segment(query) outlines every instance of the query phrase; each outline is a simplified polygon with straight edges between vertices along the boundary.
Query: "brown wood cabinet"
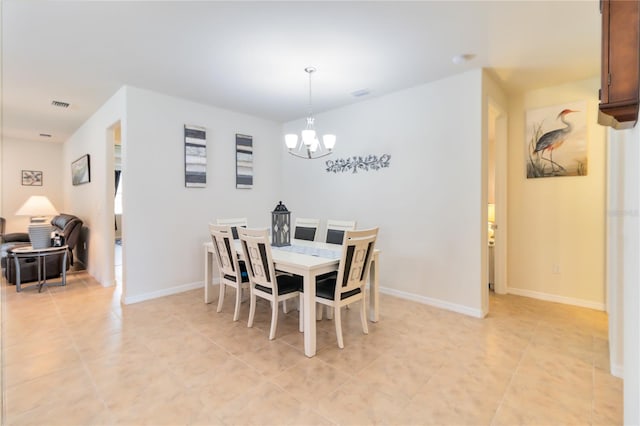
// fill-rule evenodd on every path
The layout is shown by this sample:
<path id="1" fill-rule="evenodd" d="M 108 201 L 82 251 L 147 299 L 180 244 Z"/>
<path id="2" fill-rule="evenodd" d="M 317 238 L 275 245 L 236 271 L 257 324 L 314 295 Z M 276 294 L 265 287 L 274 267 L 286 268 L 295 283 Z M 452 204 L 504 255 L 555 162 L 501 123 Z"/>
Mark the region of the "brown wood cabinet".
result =
<path id="1" fill-rule="evenodd" d="M 629 128 L 634 127 L 638 119 L 640 88 L 640 1 L 634 0 L 601 0 L 600 4 L 602 16 L 602 67 L 599 115 L 598 122 L 603 125 L 610 126 L 617 129 Z"/>

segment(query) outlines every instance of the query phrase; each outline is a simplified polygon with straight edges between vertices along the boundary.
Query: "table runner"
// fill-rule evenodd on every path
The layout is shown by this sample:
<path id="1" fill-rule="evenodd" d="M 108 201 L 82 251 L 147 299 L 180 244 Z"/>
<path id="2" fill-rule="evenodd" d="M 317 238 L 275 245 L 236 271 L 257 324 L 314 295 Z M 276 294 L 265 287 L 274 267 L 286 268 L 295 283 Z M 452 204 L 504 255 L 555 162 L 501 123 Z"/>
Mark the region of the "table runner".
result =
<path id="1" fill-rule="evenodd" d="M 272 247 L 274 249 L 314 256 L 330 259 L 340 259 L 341 255 L 340 251 L 326 249 L 307 246 L 291 245 L 290 246 Z"/>

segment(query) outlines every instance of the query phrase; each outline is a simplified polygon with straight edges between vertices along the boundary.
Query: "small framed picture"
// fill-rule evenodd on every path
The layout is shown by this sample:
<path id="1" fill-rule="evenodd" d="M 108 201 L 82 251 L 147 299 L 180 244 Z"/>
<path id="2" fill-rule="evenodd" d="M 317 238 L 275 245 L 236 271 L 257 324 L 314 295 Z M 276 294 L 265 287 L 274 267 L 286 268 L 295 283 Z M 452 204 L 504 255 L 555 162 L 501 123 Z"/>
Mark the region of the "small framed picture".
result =
<path id="1" fill-rule="evenodd" d="M 22 170 L 22 186 L 43 186 L 43 171 Z"/>
<path id="2" fill-rule="evenodd" d="M 89 154 L 87 154 L 72 162 L 71 166 L 72 176 L 72 185 L 78 185 L 84 184 L 90 182 L 90 159 Z"/>

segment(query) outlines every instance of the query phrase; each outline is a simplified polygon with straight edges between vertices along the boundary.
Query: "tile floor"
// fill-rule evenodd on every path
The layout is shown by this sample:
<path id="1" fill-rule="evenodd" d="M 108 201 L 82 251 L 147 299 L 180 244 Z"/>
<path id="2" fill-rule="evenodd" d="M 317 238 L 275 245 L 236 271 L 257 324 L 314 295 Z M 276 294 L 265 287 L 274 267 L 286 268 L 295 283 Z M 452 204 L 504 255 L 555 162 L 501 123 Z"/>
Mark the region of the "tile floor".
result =
<path id="1" fill-rule="evenodd" d="M 622 381 L 608 374 L 607 316 L 600 312 L 514 296 L 492 296 L 490 317 L 480 320 L 385 295 L 381 296 L 381 322 L 370 325 L 370 335 L 361 334 L 357 307 L 345 312 L 345 350 L 338 350 L 332 320 L 318 322 L 318 356 L 309 360 L 302 353 L 302 336 L 297 330 L 297 312 L 281 313 L 276 341 L 268 341 L 269 305 L 259 304 L 254 329 L 246 328 L 248 305 L 243 303 L 241 321 L 232 322 L 233 297 L 226 297 L 223 313 L 217 314 L 214 304 L 204 305 L 202 289 L 122 307 L 113 288 L 103 288 L 85 273 L 73 273 L 66 288 L 48 288 L 39 295 L 34 288 L 17 294 L 13 286 L 2 285 L 2 364 L 3 418 L 6 425 L 214 425 L 223 424 L 246 425 L 379 424 L 402 425 L 556 425 L 563 424 L 622 425 Z"/>

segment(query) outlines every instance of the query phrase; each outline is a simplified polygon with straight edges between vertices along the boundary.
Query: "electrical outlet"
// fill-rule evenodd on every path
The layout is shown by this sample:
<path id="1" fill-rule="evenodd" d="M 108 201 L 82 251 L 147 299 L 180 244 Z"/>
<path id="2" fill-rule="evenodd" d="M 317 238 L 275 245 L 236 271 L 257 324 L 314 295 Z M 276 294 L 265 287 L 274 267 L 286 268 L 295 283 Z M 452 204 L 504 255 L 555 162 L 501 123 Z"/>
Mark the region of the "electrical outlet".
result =
<path id="1" fill-rule="evenodd" d="M 560 274 L 560 265 L 554 263 L 552 266 L 552 273 L 555 274 Z"/>

